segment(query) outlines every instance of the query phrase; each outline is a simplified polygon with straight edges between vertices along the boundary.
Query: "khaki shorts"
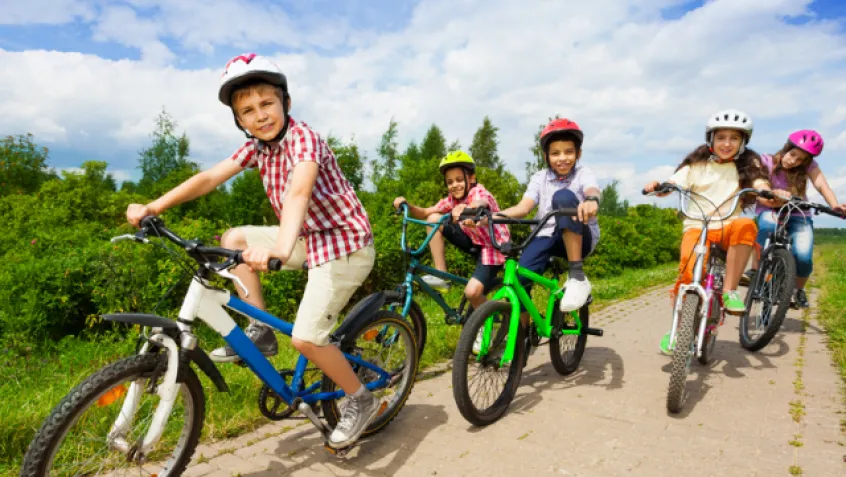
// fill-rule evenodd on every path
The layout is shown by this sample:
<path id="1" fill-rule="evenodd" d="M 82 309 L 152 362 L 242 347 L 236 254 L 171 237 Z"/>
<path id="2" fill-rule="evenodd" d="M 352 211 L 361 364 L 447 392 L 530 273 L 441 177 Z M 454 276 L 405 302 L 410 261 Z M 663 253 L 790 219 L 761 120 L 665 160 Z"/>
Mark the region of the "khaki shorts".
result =
<path id="1" fill-rule="evenodd" d="M 324 346 L 329 343 L 329 335 L 336 325 L 339 314 L 347 304 L 353 294 L 369 275 L 375 260 L 375 250 L 373 246 L 367 246 L 347 256 L 339 258 L 308 270 L 308 279 L 293 328 L 292 336 L 301 340 Z M 244 235 L 248 245 L 275 248 L 279 227 L 247 226 L 239 228 Z M 283 266 L 282 270 L 302 270 L 307 258 L 305 238 L 300 237 L 287 263 Z"/>

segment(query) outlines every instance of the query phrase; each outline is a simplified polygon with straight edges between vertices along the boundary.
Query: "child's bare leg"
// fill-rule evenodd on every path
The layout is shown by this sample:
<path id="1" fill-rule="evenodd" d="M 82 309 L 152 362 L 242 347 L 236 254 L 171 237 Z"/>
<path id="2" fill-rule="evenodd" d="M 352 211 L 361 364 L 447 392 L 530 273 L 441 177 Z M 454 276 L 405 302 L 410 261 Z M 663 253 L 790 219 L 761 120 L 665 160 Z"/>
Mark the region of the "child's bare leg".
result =
<path id="1" fill-rule="evenodd" d="M 475 310 L 478 309 L 486 300 L 484 293 L 484 286 L 477 278 L 471 278 L 465 288 L 465 295 Z"/>
<path id="2" fill-rule="evenodd" d="M 352 395 L 361 387 L 361 383 L 356 375 L 353 371 L 349 363 L 338 348 L 330 345 L 324 346 L 319 346 L 313 343 L 295 338 L 292 338 L 292 343 L 294 347 L 322 370 L 337 384 L 342 388 L 347 395 Z"/>
<path id="3" fill-rule="evenodd" d="M 745 268 L 752 250 L 752 246 L 748 245 L 738 245 L 729 246 L 727 255 L 725 287 L 725 291 L 733 291 L 737 289 L 740 277 Z"/>
<path id="4" fill-rule="evenodd" d="M 263 299 L 261 284 L 258 273 L 254 271 L 246 264 L 242 264 L 232 269 L 231 272 L 240 279 L 249 292 L 249 296 L 245 297 L 242 289 L 237 286 L 235 288 L 240 298 L 260 309 L 265 310 L 265 303 Z M 221 246 L 225 248 L 237 250 L 243 250 L 247 248 L 248 244 L 241 230 L 234 228 L 226 231 L 221 238 Z"/>
<path id="5" fill-rule="evenodd" d="M 563 239 L 566 249 L 567 257 L 569 262 L 578 262 L 582 260 L 582 254 L 583 236 L 569 230 L 565 230 L 563 234 Z"/>
<path id="6" fill-rule="evenodd" d="M 447 270 L 445 258 L 445 245 L 442 231 L 438 230 L 434 235 L 429 243 L 430 251 L 431 251 L 434 263 L 436 269 L 443 271 Z M 433 214 L 425 219 L 429 222 L 436 222 L 443 217 L 439 214 Z M 427 227 L 427 232 L 431 232 L 432 227 Z"/>

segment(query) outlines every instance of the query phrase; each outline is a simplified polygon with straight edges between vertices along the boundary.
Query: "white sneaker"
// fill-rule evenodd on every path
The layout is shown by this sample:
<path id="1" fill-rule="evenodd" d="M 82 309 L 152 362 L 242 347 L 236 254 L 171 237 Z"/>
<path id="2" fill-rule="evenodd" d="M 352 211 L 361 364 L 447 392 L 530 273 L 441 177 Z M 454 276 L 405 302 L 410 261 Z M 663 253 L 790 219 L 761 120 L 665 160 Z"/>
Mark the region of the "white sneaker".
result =
<path id="1" fill-rule="evenodd" d="M 479 354 L 481 347 L 482 340 L 483 336 L 483 329 L 480 329 L 473 344 L 472 349 L 473 354 Z"/>
<path id="2" fill-rule="evenodd" d="M 570 278 L 565 283 L 565 292 L 559 307 L 562 312 L 569 312 L 581 308 L 587 301 L 590 295 L 592 288 L 590 281 L 586 278 L 582 281 L 580 281 Z"/>
<path id="3" fill-rule="evenodd" d="M 432 275 L 425 275 L 421 277 L 424 282 L 431 287 L 436 289 L 447 290 L 450 288 L 450 283 L 443 279 Z"/>

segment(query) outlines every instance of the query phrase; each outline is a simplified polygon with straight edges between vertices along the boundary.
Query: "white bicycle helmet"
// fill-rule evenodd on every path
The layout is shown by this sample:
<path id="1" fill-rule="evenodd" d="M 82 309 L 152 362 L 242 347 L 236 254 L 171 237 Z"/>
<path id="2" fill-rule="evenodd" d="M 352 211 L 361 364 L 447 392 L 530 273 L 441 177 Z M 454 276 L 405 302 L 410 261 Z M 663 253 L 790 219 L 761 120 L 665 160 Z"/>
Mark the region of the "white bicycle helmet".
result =
<path id="1" fill-rule="evenodd" d="M 717 129 L 731 129 L 741 131 L 744 135 L 744 140 L 737 154 L 738 158 L 744 152 L 753 134 L 753 121 L 749 116 L 738 110 L 732 109 L 728 109 L 713 114 L 709 119 L 706 126 L 705 137 L 709 148 L 713 148 L 713 131 Z"/>
<path id="2" fill-rule="evenodd" d="M 221 77 L 218 97 L 221 102 L 227 106 L 231 107 L 231 95 L 234 88 L 246 81 L 257 78 L 262 79 L 273 85 L 279 86 L 287 93 L 287 79 L 278 66 L 268 59 L 254 53 L 250 53 L 234 57 L 228 62 Z"/>

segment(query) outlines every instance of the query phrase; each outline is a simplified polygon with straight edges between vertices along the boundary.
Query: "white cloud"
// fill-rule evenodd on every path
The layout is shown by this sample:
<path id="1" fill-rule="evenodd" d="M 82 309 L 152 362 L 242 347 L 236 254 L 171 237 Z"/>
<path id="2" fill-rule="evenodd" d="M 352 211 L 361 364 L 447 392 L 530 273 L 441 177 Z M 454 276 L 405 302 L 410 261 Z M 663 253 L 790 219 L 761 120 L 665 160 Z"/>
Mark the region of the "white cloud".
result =
<path id="1" fill-rule="evenodd" d="M 94 17 L 95 13 L 93 6 L 84 4 L 76 0 L 29 0 L 25 1 L 15 0 L 8 0 L 0 4 L 0 25 L 45 24 L 60 24 L 69 22 L 75 19 L 88 20 Z"/>
<path id="2" fill-rule="evenodd" d="M 642 181 L 675 166 L 684 154 L 702 141 L 703 118 L 715 110 L 731 107 L 747 110 L 758 124 L 752 146 L 766 151 L 778 148 L 789 129 L 816 127 L 829 139 L 828 152 L 846 148 L 846 114 L 836 106 L 845 103 L 846 39 L 839 24 L 808 15 L 809 0 L 712 1 L 674 21 L 661 18 L 661 8 L 679 1 L 598 0 L 593 2 L 423 1 L 402 30 L 384 34 L 354 31 L 341 19 L 295 21 L 278 7 L 220 0 L 202 9 L 194 3 L 133 0 L 135 9 L 157 12 L 142 18 L 126 7 L 106 7 L 93 28 L 99 38 L 139 48 L 145 61 L 109 61 L 90 55 L 42 51 L 0 52 L 0 66 L 15 65 L 17 74 L 0 76 L 0 133 L 34 132 L 38 140 L 71 146 L 105 137 L 104 146 L 136 151 L 147 142 L 154 117 L 164 105 L 190 137 L 195 159 L 207 165 L 226 156 L 242 139 L 226 109 L 215 101 L 219 67 L 186 71 L 168 47 L 207 53 L 222 45 L 272 54 L 289 76 L 296 118 L 305 120 L 320 132 L 355 138 L 371 156 L 391 117 L 399 121 L 401 144 L 420 139 L 432 122 L 440 125 L 448 140 L 458 138 L 466 148 L 485 114 L 500 128 L 500 155 L 521 179 L 537 127 L 555 113 L 577 120 L 586 131 L 585 159 L 606 178 L 620 178 L 623 196 L 639 202 Z M 348 48 L 328 55 L 319 52 L 341 45 Z M 805 24 L 786 23 L 787 18 L 807 18 Z M 288 53 L 274 54 L 274 44 Z M 129 163 L 114 166 L 133 169 Z"/>

